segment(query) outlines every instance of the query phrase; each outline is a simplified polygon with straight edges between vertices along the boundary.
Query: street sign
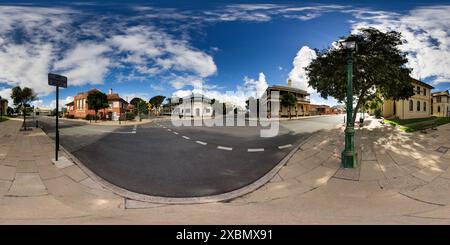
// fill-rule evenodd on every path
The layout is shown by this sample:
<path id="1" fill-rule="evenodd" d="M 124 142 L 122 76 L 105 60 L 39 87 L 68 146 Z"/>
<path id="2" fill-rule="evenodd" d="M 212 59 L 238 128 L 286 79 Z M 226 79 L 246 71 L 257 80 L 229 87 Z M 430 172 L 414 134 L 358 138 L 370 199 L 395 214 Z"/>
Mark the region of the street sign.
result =
<path id="1" fill-rule="evenodd" d="M 52 86 L 63 87 L 63 88 L 67 88 L 67 77 L 60 75 L 56 74 L 48 73 L 48 84 Z"/>
<path id="2" fill-rule="evenodd" d="M 55 139 L 56 137 L 55 144 L 55 161 L 58 161 L 59 141 L 59 91 L 59 87 L 67 88 L 67 77 L 61 75 L 50 73 L 48 73 L 48 84 L 51 86 L 56 86 L 56 126 Z"/>

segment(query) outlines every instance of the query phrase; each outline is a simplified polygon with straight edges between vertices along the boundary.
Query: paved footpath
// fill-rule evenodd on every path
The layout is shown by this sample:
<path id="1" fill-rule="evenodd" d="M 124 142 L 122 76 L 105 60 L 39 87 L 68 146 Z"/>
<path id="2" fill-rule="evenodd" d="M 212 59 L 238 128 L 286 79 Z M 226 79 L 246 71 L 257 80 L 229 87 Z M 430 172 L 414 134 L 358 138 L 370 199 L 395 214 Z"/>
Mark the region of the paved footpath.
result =
<path id="1" fill-rule="evenodd" d="M 342 125 L 332 130 L 322 131 L 311 138 L 299 149 L 271 181 L 254 192 L 227 202 L 183 205 L 154 204 L 124 199 L 102 187 L 89 177 L 76 165 L 71 162 L 64 165 L 53 166 L 54 148 L 53 141 L 39 129 L 25 132 L 18 131 L 22 121 L 12 120 L 0 123 L 0 223 L 11 224 L 178 224 L 358 224 L 450 224 L 450 125 L 439 126 L 437 131 L 430 130 L 428 134 L 402 132 L 390 126 L 378 124 L 377 120 L 367 119 L 365 128 L 357 130 L 356 141 L 360 165 L 354 170 L 340 169 L 340 152 L 342 148 L 343 130 Z"/>

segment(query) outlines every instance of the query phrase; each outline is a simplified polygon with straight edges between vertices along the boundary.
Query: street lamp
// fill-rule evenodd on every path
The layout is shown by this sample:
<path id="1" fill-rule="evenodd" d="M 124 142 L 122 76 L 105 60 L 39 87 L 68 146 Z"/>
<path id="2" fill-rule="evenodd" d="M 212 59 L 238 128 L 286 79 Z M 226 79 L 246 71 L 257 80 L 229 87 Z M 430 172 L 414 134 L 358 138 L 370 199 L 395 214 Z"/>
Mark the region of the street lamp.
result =
<path id="1" fill-rule="evenodd" d="M 353 65 L 353 52 L 357 50 L 356 41 L 342 41 L 341 44 L 343 48 L 347 51 L 347 99 L 346 110 L 347 116 L 345 134 L 345 148 L 341 154 L 341 163 L 342 167 L 347 168 L 354 168 L 356 165 L 356 155 L 354 143 L 354 136 L 355 132 L 352 118 L 353 110 L 353 81 L 352 77 Z"/>

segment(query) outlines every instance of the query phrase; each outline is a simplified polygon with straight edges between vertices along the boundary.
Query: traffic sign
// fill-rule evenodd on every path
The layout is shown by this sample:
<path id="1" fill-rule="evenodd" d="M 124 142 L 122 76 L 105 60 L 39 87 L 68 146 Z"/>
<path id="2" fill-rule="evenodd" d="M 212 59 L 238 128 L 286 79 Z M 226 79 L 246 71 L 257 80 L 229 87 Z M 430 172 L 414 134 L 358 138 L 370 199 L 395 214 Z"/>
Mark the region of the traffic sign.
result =
<path id="1" fill-rule="evenodd" d="M 48 84 L 52 86 L 63 87 L 63 88 L 67 88 L 67 77 L 61 75 L 50 73 L 48 73 Z"/>

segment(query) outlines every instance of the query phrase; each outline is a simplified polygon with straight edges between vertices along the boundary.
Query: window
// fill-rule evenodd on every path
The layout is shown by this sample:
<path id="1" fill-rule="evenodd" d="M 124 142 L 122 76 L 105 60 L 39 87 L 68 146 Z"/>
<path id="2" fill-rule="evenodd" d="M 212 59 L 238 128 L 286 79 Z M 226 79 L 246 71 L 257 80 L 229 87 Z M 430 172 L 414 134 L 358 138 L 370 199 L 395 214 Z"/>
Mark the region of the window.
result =
<path id="1" fill-rule="evenodd" d="M 423 111 L 427 112 L 425 111 L 427 111 L 426 102 L 424 102 L 423 105 Z"/>
<path id="2" fill-rule="evenodd" d="M 420 111 L 420 101 L 417 101 L 417 111 Z"/>
<path id="3" fill-rule="evenodd" d="M 411 99 L 409 102 L 409 111 L 413 111 L 413 102 Z"/>
<path id="4" fill-rule="evenodd" d="M 185 113 L 190 113 L 190 109 L 185 109 Z"/>
<path id="5" fill-rule="evenodd" d="M 210 109 L 206 109 L 205 111 L 208 115 L 210 113 Z"/>
<path id="6" fill-rule="evenodd" d="M 427 95 L 426 90 L 427 92 L 426 88 L 423 88 L 423 93 L 425 97 Z"/>
<path id="7" fill-rule="evenodd" d="M 420 96 L 420 87 L 418 85 L 416 89 L 416 94 L 419 94 Z"/>
<path id="8" fill-rule="evenodd" d="M 438 96 L 436 97 L 437 103 L 441 103 L 441 96 Z"/>
<path id="9" fill-rule="evenodd" d="M 438 106 L 437 108 L 438 114 L 440 111 L 440 106 Z"/>

